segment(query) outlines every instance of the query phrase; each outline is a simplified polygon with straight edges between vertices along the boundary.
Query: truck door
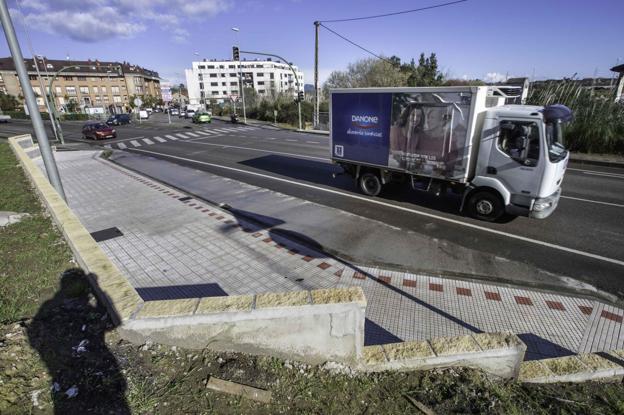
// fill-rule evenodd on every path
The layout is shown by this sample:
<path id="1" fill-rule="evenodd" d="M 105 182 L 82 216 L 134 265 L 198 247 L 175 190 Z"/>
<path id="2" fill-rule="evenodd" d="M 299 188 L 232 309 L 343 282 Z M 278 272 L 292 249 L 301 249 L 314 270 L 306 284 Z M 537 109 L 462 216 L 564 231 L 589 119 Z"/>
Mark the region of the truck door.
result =
<path id="1" fill-rule="evenodd" d="M 532 201 L 536 196 L 539 190 L 544 168 L 544 158 L 542 154 L 541 138 L 543 134 L 541 130 L 542 124 L 532 120 L 510 119 L 499 119 L 499 134 L 493 143 L 487 168 L 487 175 L 497 179 L 503 183 L 511 194 L 511 203 L 515 205 L 530 208 Z"/>

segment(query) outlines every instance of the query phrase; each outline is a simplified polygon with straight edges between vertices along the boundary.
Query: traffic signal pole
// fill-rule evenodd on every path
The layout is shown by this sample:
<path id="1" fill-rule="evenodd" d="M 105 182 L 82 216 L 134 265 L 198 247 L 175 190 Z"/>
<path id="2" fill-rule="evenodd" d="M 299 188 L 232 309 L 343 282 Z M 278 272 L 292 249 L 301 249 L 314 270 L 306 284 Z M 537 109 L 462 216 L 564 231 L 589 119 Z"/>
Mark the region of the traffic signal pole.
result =
<path id="1" fill-rule="evenodd" d="M 44 126 L 24 62 L 22 54 L 5 0 L 0 0 L 0 18 L 14 63 L 23 92 L 37 140 L 43 161 L 49 180 L 52 185 L 63 199 L 67 201 L 57 167 Z"/>

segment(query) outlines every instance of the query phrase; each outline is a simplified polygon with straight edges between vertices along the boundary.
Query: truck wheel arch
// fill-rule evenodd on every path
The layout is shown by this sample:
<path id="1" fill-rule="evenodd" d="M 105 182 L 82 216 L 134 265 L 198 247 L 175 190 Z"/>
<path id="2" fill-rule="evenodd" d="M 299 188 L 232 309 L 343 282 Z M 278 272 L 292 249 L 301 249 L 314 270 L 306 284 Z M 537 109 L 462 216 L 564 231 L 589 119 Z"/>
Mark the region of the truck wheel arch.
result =
<path id="1" fill-rule="evenodd" d="M 504 199 L 497 189 L 485 186 L 473 188 L 465 192 L 460 209 L 462 212 L 466 211 L 471 217 L 482 220 L 491 221 L 496 221 L 502 217 L 505 213 L 505 203 Z M 479 215 L 476 211 L 476 209 L 473 205 L 472 200 L 474 196 L 486 194 L 492 197 L 484 196 L 483 198 L 485 203 L 490 205 L 490 207 L 494 206 L 493 216 L 489 218 L 485 215 Z"/>

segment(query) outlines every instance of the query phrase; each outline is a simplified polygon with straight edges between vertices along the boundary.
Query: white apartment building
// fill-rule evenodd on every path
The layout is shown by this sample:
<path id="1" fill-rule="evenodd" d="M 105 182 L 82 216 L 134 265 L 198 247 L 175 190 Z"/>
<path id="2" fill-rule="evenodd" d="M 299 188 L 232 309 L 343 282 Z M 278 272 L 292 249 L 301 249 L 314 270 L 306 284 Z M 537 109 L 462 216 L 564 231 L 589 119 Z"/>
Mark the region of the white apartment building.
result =
<path id="1" fill-rule="evenodd" d="M 192 69 L 186 69 L 185 72 L 190 104 L 208 104 L 211 99 L 221 103 L 229 100 L 240 95 L 239 86 L 239 68 L 238 61 L 226 60 L 205 60 L 192 63 Z M 293 97 L 297 95 L 298 90 L 303 91 L 304 85 L 303 73 L 293 64 L 299 82 L 297 86 L 297 81 L 288 65 L 279 62 L 268 60 L 242 60 L 241 65 L 245 87 L 253 87 L 260 96 L 268 96 L 274 91 L 275 93 L 292 91 Z"/>

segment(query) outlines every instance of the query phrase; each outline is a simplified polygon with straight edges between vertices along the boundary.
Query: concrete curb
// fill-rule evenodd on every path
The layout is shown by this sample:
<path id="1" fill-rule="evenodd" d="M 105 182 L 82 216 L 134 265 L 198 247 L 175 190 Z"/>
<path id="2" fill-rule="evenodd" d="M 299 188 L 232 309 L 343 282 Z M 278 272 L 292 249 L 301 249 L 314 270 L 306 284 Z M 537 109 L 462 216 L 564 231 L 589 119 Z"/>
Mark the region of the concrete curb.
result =
<path id="1" fill-rule="evenodd" d="M 407 342 L 365 347 L 361 369 L 365 371 L 404 370 L 423 370 L 446 367 L 466 367 L 484 370 L 486 372 L 504 378 L 516 378 L 520 370 L 520 365 L 524 358 L 526 346 L 517 336 L 511 333 L 481 333 L 471 335 L 443 338 L 437 338 L 426 341 L 414 342 Z"/>
<path id="2" fill-rule="evenodd" d="M 9 142 L 15 154 L 56 225 L 62 232 L 79 265 L 90 275 L 91 282 L 99 298 L 107 307 L 115 323 L 119 324 L 128 319 L 137 306 L 143 302 L 139 295 L 117 268 L 109 259 L 65 202 L 51 185 L 41 170 L 35 165 L 30 156 L 38 156 L 39 150 L 34 153 L 28 149 L 35 148 L 30 134 L 9 138 Z"/>
<path id="3" fill-rule="evenodd" d="M 608 353 L 597 353 L 583 354 L 540 360 L 524 362 L 520 365 L 519 381 L 527 383 L 582 382 L 591 380 L 610 381 L 616 381 L 621 382 L 624 377 L 624 350 L 616 350 Z"/>
<path id="4" fill-rule="evenodd" d="M 571 162 L 583 165 L 591 165 L 607 167 L 624 168 L 624 161 L 610 160 L 599 160 L 591 156 L 582 155 L 577 153 L 578 154 L 570 153 L 570 162 Z"/>

